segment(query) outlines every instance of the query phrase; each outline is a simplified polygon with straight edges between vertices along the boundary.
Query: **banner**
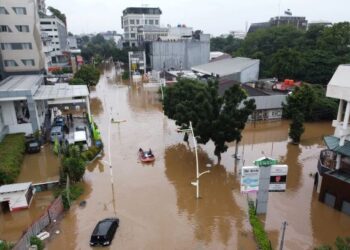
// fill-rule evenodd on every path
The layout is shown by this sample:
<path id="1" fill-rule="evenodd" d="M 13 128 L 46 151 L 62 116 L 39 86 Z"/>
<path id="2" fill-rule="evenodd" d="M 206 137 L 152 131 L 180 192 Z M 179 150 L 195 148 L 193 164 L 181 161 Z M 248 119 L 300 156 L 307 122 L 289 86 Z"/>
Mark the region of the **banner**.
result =
<path id="1" fill-rule="evenodd" d="M 269 191 L 272 192 L 284 192 L 286 189 L 286 181 L 288 170 L 288 166 L 286 165 L 272 165 L 271 167 L 270 176 L 270 180 Z"/>

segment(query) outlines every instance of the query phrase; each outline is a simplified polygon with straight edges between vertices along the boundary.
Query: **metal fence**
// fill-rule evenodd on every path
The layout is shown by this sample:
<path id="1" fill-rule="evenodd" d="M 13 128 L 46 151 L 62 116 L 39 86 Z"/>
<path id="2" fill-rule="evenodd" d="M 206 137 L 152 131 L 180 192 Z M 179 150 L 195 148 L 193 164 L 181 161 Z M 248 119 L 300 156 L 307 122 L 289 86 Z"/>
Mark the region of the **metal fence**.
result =
<path id="1" fill-rule="evenodd" d="M 60 195 L 59 197 L 55 199 L 44 213 L 39 219 L 32 223 L 32 225 L 27 228 L 24 232 L 20 239 L 16 244 L 13 249 L 16 250 L 21 250 L 28 249 L 30 245 L 30 239 L 32 236 L 36 236 L 38 234 L 60 216 L 64 211 L 64 209 L 62 199 Z"/>

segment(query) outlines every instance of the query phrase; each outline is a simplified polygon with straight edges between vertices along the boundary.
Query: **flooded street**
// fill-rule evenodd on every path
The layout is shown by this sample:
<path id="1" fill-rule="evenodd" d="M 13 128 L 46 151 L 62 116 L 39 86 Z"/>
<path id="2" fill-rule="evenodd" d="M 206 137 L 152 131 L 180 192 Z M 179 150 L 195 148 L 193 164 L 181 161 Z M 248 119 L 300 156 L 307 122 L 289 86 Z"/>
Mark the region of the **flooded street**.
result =
<path id="1" fill-rule="evenodd" d="M 195 199 L 195 187 L 190 184 L 195 178 L 195 158 L 192 142 L 188 145 L 183 142 L 183 135 L 176 132 L 175 123 L 163 115 L 157 88 L 150 84 L 124 84 L 114 81 L 114 70 L 107 70 L 101 77 L 99 84 L 91 93 L 91 110 L 100 129 L 105 146 L 105 154 L 102 160 L 98 160 L 88 166 L 84 177 L 85 185 L 85 194 L 78 200 L 87 200 L 86 207 L 73 206 L 63 219 L 60 227 L 61 233 L 53 238 L 47 245 L 49 249 L 88 249 L 91 232 L 99 219 L 115 216 L 120 217 L 120 224 L 110 249 L 256 249 L 248 218 L 247 207 L 247 196 L 240 193 L 239 169 L 242 164 L 249 165 L 263 154 L 274 157 L 290 167 L 287 179 L 287 191 L 283 193 L 270 193 L 268 211 L 267 215 L 263 219 L 274 249 L 278 247 L 282 221 L 288 221 L 285 239 L 285 249 L 311 249 L 320 244 L 333 242 L 337 236 L 345 236 L 350 234 L 350 217 L 320 203 L 310 173 L 315 173 L 319 153 L 322 147 L 322 136 L 333 133 L 331 122 L 307 124 L 300 146 L 288 144 L 288 122 L 280 121 L 249 124 L 245 130 L 238 152 L 243 160 L 236 163 L 232 156 L 235 150 L 234 143 L 222 157 L 221 164 L 217 165 L 213 144 L 200 145 L 199 155 L 200 171 L 210 169 L 211 172 L 200 179 L 200 200 Z M 140 147 L 146 149 L 151 148 L 157 160 L 151 164 L 143 164 L 138 161 L 137 152 Z M 109 160 L 108 145 L 110 139 L 112 172 L 106 164 Z M 110 118 L 124 122 L 110 124 Z"/>

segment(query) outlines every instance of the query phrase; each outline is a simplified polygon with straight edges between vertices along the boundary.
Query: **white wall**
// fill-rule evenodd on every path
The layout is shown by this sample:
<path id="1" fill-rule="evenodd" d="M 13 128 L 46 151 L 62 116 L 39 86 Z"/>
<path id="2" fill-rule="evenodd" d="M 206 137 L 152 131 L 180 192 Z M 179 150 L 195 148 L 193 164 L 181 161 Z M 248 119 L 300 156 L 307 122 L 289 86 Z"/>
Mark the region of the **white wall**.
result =
<path id="1" fill-rule="evenodd" d="M 242 83 L 250 82 L 255 81 L 257 81 L 259 77 L 259 67 L 260 63 L 257 59 L 257 62 L 253 65 L 248 68 L 247 68 L 241 72 L 240 81 Z"/>
<path id="2" fill-rule="evenodd" d="M 10 211 L 17 208 L 23 208 L 28 207 L 28 205 L 25 194 L 27 190 L 19 192 L 14 192 L 3 194 L 1 195 L 0 200 L 1 202 L 5 201 L 9 201 L 9 205 Z"/>
<path id="3" fill-rule="evenodd" d="M 36 101 L 37 112 L 39 121 L 39 127 L 44 123 L 46 110 L 45 107 L 45 102 L 43 101 Z"/>
<path id="4" fill-rule="evenodd" d="M 5 102 L 0 102 L 1 107 L 3 112 L 4 124 L 8 126 L 9 128 L 9 133 L 21 133 L 32 134 L 33 132 L 32 125 L 31 123 L 19 124 L 18 125 L 15 111 L 14 102 L 12 101 L 7 101 Z"/>

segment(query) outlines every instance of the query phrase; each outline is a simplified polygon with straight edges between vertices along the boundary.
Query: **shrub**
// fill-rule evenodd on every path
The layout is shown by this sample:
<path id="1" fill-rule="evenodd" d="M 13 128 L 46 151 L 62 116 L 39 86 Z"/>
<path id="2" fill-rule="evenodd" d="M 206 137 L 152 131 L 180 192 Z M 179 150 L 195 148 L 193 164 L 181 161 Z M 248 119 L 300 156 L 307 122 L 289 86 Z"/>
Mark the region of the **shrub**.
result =
<path id="1" fill-rule="evenodd" d="M 36 245 L 38 250 L 42 250 L 44 249 L 44 245 L 43 241 L 38 238 L 39 237 L 33 236 L 30 239 L 30 245 Z"/>
<path id="2" fill-rule="evenodd" d="M 5 241 L 0 241 L 0 250 L 8 250 L 13 249 L 14 245 L 15 244 Z"/>
<path id="3" fill-rule="evenodd" d="M 122 79 L 124 80 L 128 80 L 129 78 L 129 71 L 125 70 L 122 75 Z"/>
<path id="4" fill-rule="evenodd" d="M 266 250 L 270 250 L 272 249 L 266 232 L 264 229 L 263 225 L 257 216 L 255 210 L 254 202 L 253 201 L 249 201 L 249 220 L 251 225 L 253 229 L 253 233 L 259 248 L 259 249 Z"/>
<path id="5" fill-rule="evenodd" d="M 70 202 L 71 202 L 77 199 L 80 195 L 84 193 L 84 189 L 81 183 L 76 183 L 78 184 L 71 185 L 69 188 L 69 198 Z M 53 191 L 55 197 L 57 197 L 60 195 L 62 195 L 62 199 L 64 208 L 67 210 L 70 208 L 70 204 L 68 200 L 68 198 L 67 191 L 65 187 L 60 187 L 62 188 L 58 188 Z"/>
<path id="6" fill-rule="evenodd" d="M 10 135 L 6 135 L 2 142 L 0 144 L 0 185 L 5 184 L 13 183 L 19 174 L 25 151 L 25 138 L 24 134 L 12 134 Z"/>

